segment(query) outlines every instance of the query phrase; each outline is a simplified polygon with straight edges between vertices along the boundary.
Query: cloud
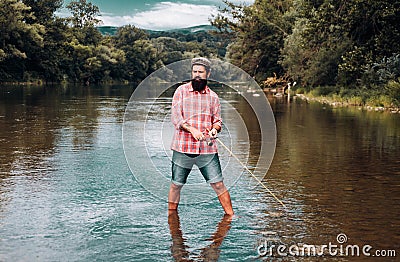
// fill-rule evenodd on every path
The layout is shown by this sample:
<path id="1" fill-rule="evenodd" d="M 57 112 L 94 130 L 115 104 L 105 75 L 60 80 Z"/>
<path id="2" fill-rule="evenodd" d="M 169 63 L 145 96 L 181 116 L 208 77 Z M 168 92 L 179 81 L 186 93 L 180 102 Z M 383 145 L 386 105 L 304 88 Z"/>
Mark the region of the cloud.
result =
<path id="1" fill-rule="evenodd" d="M 152 9 L 145 11 L 139 12 L 135 14 L 123 16 L 118 16 L 106 14 L 102 14 L 100 18 L 103 22 L 103 25 L 112 26 L 119 26 L 131 24 L 144 29 L 161 30 L 181 28 L 189 27 L 199 25 L 209 24 L 209 19 L 212 14 L 217 14 L 218 8 L 213 5 L 203 5 L 183 3 L 163 2 L 155 4 Z"/>
<path id="2" fill-rule="evenodd" d="M 143 11 L 138 11 L 136 8 L 130 15 L 122 15 L 110 12 L 109 11 L 101 12 L 99 19 L 103 21 L 102 25 L 109 26 L 121 26 L 129 24 L 145 29 L 160 30 L 164 30 L 189 27 L 194 26 L 208 24 L 212 14 L 218 14 L 218 6 L 224 5 L 223 4 L 222 0 L 204 0 L 202 4 L 196 4 L 192 1 L 187 1 L 187 3 L 166 1 L 157 3 L 154 5 L 147 3 L 144 4 L 147 10 Z M 66 17 L 71 15 L 69 11 L 65 8 L 61 8 L 56 14 L 60 17 Z M 237 4 L 241 3 L 250 4 L 254 3 L 254 0 L 231 0 L 229 1 Z"/>

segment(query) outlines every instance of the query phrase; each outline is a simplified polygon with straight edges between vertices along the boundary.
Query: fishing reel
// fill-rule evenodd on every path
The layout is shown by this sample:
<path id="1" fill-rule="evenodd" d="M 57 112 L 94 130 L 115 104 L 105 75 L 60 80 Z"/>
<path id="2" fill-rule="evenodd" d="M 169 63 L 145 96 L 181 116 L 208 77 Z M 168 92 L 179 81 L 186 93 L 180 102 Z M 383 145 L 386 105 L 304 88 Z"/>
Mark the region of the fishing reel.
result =
<path id="1" fill-rule="evenodd" d="M 207 136 L 205 140 L 208 146 L 212 146 L 214 143 L 213 139 L 214 140 L 217 138 L 208 137 Z"/>

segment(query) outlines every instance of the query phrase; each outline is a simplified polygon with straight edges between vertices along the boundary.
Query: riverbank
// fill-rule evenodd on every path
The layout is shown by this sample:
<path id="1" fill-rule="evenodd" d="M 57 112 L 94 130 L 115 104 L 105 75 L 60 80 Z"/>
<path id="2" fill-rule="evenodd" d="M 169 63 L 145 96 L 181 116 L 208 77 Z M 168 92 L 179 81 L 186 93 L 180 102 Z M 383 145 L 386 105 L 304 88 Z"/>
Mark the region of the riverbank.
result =
<path id="1" fill-rule="evenodd" d="M 340 98 L 340 99 L 334 97 L 328 96 L 314 96 L 306 94 L 295 94 L 296 97 L 309 102 L 318 102 L 323 104 L 327 104 L 333 107 L 357 107 L 361 110 L 364 110 L 380 112 L 389 112 L 395 114 L 397 113 L 400 114 L 400 108 L 391 106 L 374 106 L 366 104 L 363 104 L 361 98 L 359 97 Z"/>

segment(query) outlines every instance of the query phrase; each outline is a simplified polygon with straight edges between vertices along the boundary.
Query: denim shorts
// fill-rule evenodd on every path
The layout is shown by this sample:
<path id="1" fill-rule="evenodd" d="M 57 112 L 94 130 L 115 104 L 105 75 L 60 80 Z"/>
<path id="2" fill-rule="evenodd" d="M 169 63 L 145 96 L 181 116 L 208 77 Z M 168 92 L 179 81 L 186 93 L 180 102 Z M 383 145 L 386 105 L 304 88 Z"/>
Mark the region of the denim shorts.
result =
<path id="1" fill-rule="evenodd" d="M 214 183 L 218 182 L 223 181 L 222 172 L 218 154 L 189 154 L 178 152 L 173 150 L 172 161 L 172 183 L 179 185 L 183 185 L 185 184 L 194 164 L 198 167 L 202 175 L 207 183 Z"/>

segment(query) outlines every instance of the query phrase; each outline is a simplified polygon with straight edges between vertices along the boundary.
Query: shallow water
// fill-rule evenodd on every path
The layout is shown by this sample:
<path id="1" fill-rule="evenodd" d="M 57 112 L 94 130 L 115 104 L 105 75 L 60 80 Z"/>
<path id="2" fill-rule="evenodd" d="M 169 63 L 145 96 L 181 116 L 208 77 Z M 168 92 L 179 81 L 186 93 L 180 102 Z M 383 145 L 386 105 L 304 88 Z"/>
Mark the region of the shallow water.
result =
<path id="1" fill-rule="evenodd" d="M 373 250 L 379 249 L 400 251 L 400 116 L 386 113 L 366 112 L 358 109 L 337 108 L 295 100 L 288 104 L 286 100 L 269 97 L 276 118 L 277 134 L 277 146 L 273 162 L 263 181 L 286 205 L 286 210 L 260 186 L 225 152 L 221 152 L 226 177 L 236 172 L 230 190 L 236 215 L 231 219 L 225 218 L 216 197 L 196 204 L 181 205 L 178 216 L 167 217 L 167 202 L 145 189 L 132 174 L 125 159 L 121 137 L 124 112 L 133 89 L 129 87 L 0 87 L 0 261 L 172 261 L 176 260 L 211 261 L 236 261 L 271 260 L 268 256 L 259 256 L 257 248 L 266 243 L 300 246 L 306 244 L 321 246 L 330 242 L 337 245 L 337 235 L 344 232 L 348 239 L 344 244 L 373 246 Z M 249 110 L 239 96 L 226 93 L 224 99 L 245 115 L 249 136 L 232 133 L 236 140 L 232 144 L 240 158 L 247 161 L 250 168 L 254 166 L 257 158 L 259 133 Z M 307 261 L 324 260 L 353 261 L 366 259 L 366 256 L 323 256 L 319 257 L 279 256 L 275 251 L 273 260 L 284 261 L 303 260 Z M 168 114 L 169 101 L 167 96 L 156 103 L 157 113 L 149 121 L 150 133 Z M 151 156 L 168 174 L 168 156 L 160 152 Z M 223 104 L 224 121 L 229 121 L 237 117 Z M 152 151 L 157 153 L 159 145 L 148 144 Z"/>

